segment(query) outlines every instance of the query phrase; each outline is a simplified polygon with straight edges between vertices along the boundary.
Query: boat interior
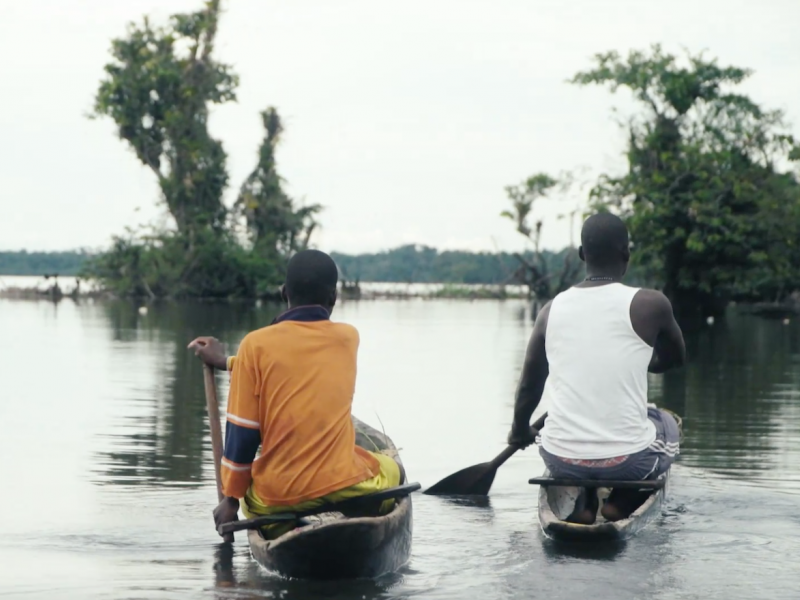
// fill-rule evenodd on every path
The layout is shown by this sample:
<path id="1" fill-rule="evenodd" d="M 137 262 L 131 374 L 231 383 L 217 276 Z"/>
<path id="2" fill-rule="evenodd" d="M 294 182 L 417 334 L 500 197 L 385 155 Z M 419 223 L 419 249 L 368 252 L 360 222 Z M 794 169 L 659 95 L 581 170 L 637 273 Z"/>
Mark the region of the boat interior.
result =
<path id="1" fill-rule="evenodd" d="M 653 500 L 656 492 L 665 486 L 665 479 L 641 481 L 612 482 L 588 481 L 576 481 L 579 485 L 564 485 L 565 481 L 546 477 L 532 478 L 529 483 L 545 488 L 548 505 L 554 516 L 563 522 L 572 513 L 577 501 L 585 486 L 596 488 L 599 501 L 595 524 L 601 524 L 607 522 L 601 513 L 601 508 L 614 487 L 621 488 L 650 490 L 650 494 L 646 497 L 630 517 L 641 514 Z"/>

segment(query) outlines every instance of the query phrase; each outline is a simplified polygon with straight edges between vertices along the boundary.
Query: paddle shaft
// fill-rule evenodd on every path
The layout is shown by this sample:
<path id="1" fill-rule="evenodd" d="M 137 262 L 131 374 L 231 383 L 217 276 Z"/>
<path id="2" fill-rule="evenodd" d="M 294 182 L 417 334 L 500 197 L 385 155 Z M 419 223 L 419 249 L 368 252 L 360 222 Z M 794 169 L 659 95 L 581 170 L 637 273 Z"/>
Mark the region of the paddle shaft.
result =
<path id="1" fill-rule="evenodd" d="M 518 445 L 508 445 L 502 452 L 489 463 L 493 469 L 497 469 L 519 450 L 522 448 Z M 542 416 L 533 423 L 532 427 L 539 431 L 543 427 L 548 414 L 545 412 Z"/>
<path id="2" fill-rule="evenodd" d="M 204 365 L 204 382 L 206 401 L 206 406 L 209 419 L 214 467 L 218 501 L 222 501 L 224 496 L 221 478 L 221 463 L 223 452 L 223 447 L 217 391 L 214 368 L 208 365 Z M 234 536 L 232 532 L 224 534 L 222 539 L 226 542 L 234 542 Z"/>

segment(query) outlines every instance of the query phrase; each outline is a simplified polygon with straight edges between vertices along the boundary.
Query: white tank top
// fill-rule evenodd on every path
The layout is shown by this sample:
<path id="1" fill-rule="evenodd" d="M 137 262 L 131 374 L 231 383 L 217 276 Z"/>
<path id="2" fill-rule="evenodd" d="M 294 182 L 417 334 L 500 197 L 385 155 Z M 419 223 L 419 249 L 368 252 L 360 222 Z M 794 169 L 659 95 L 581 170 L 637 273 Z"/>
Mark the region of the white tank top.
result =
<path id="1" fill-rule="evenodd" d="M 638 289 L 615 283 L 588 288 L 572 288 L 556 296 L 551 304 L 545 335 L 549 372 L 546 388 L 549 415 L 540 437 L 543 449 L 557 456 L 575 459 L 601 459 L 631 454 L 647 448 L 655 439 L 655 427 L 647 416 L 647 369 L 654 350 L 634 332 L 630 317 L 630 305 Z"/>

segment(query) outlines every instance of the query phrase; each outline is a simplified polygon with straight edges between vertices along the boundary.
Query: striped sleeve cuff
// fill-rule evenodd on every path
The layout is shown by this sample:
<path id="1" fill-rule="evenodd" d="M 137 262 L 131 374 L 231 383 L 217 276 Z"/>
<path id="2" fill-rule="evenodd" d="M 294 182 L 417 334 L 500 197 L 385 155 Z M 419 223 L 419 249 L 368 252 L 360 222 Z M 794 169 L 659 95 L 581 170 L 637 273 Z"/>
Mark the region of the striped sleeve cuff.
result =
<path id="1" fill-rule="evenodd" d="M 244 497 L 252 481 L 251 464 L 245 465 L 231 462 L 227 459 L 223 458 L 221 462 L 221 467 L 220 471 L 222 483 L 223 493 L 226 496 L 240 499 Z"/>
<path id="2" fill-rule="evenodd" d="M 223 489 L 226 496 L 240 498 L 244 496 L 252 480 L 251 468 L 261 441 L 259 423 L 228 413 L 227 417 L 226 434 L 223 457 L 221 463 L 221 470 Z"/>

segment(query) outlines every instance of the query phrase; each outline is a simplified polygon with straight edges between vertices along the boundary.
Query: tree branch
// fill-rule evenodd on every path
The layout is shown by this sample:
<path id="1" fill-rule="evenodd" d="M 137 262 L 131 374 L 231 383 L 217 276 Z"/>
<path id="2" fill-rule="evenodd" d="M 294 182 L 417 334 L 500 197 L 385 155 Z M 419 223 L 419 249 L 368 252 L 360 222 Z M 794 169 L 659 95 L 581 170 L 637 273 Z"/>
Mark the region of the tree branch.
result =
<path id="1" fill-rule="evenodd" d="M 206 63 L 213 48 L 213 45 L 217 31 L 218 20 L 220 9 L 220 0 L 209 0 L 207 3 L 207 8 L 206 12 L 209 19 L 208 25 L 205 31 L 205 38 L 203 44 L 203 51 L 201 57 L 201 62 Z"/>

